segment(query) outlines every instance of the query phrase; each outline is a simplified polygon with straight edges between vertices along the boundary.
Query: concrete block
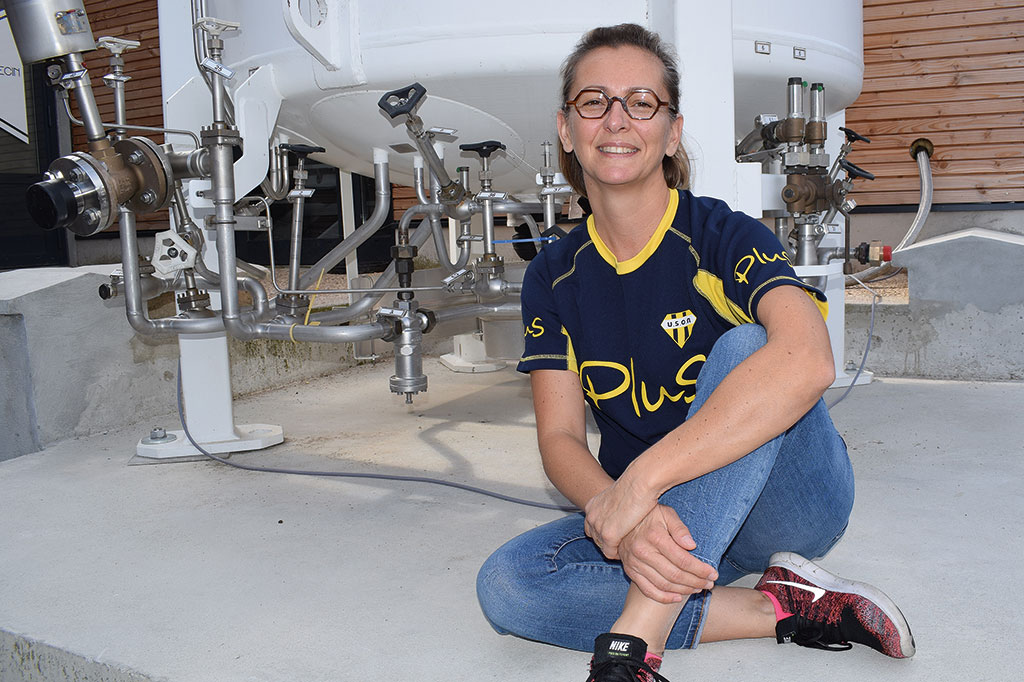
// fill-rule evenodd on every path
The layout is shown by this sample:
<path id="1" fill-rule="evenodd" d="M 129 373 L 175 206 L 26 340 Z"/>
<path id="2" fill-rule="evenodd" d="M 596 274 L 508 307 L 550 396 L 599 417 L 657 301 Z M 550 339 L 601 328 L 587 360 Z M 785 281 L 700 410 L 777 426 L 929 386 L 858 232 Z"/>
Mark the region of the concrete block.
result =
<path id="1" fill-rule="evenodd" d="M 0 629 L 0 682 L 78 682 L 87 680 L 91 682 L 153 682 L 152 678 L 138 672 L 112 664 L 89 659 L 50 645 Z"/>
<path id="2" fill-rule="evenodd" d="M 980 228 L 970 228 L 919 242 L 894 254 L 893 261 L 895 265 L 907 268 L 909 274 L 910 306 L 928 305 L 955 311 L 972 305 L 984 312 L 996 314 L 1006 307 L 1024 302 L 1024 291 L 1019 282 L 1024 267 L 1024 236 Z"/>
<path id="3" fill-rule="evenodd" d="M 38 450 L 50 443 L 72 437 L 89 435 L 160 417 L 162 426 L 173 429 L 177 424 L 165 417 L 175 411 L 178 345 L 175 337 L 143 337 L 133 331 L 125 318 L 122 298 L 101 302 L 96 291 L 116 265 L 73 268 L 37 268 L 0 273 L 0 377 L 4 396 L 0 403 L 0 461 Z M 350 344 L 293 343 L 269 340 L 241 341 L 229 339 L 232 387 L 235 396 L 262 391 L 300 380 L 332 374 L 355 364 Z M 140 426 L 140 436 L 148 434 L 151 423 Z M 172 308 L 160 312 L 173 315 Z"/>
<path id="4" fill-rule="evenodd" d="M 876 309 L 871 351 L 866 368 L 882 376 L 902 376 L 967 380 L 1024 380 L 1024 354 L 1020 351 L 1024 335 L 1024 288 L 1018 283 L 1024 268 L 1024 236 L 980 228 L 972 228 L 922 241 L 894 255 L 894 264 L 908 269 L 909 305 L 879 304 Z M 870 323 L 870 304 L 847 305 L 847 334 L 846 359 L 860 363 Z"/>
<path id="5" fill-rule="evenodd" d="M 0 392 L 0 461 L 40 449 L 35 416 L 35 406 L 32 394 L 27 388 L 31 385 L 31 374 L 25 338 L 24 317 L 20 315 L 0 315 Z"/>

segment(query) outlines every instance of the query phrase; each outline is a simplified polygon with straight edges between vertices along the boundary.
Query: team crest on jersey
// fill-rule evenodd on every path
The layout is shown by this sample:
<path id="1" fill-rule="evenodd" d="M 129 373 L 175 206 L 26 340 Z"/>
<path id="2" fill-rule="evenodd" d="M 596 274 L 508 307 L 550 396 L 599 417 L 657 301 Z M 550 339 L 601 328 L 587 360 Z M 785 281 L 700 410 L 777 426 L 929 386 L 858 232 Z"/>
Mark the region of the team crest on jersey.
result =
<path id="1" fill-rule="evenodd" d="M 679 347 L 682 348 L 690 336 L 697 318 L 690 310 L 680 312 L 667 314 L 661 323 L 662 327 Z"/>

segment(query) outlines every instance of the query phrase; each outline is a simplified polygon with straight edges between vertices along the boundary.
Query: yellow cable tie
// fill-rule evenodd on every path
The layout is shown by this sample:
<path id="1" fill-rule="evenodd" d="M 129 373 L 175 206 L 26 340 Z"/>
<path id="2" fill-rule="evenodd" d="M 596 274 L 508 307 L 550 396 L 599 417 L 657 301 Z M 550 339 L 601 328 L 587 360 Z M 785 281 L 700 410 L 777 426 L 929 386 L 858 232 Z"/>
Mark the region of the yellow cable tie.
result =
<path id="1" fill-rule="evenodd" d="M 316 298 L 316 293 L 311 298 L 309 304 L 307 308 L 307 312 L 304 319 L 304 325 L 308 325 L 311 312 Z M 322 268 L 316 284 L 314 289 L 318 290 L 323 278 L 326 269 Z"/>
<path id="2" fill-rule="evenodd" d="M 289 331 L 289 335 L 291 340 L 293 344 L 297 344 L 297 342 L 294 337 L 294 329 L 297 325 L 297 323 L 295 323 L 290 326 Z"/>

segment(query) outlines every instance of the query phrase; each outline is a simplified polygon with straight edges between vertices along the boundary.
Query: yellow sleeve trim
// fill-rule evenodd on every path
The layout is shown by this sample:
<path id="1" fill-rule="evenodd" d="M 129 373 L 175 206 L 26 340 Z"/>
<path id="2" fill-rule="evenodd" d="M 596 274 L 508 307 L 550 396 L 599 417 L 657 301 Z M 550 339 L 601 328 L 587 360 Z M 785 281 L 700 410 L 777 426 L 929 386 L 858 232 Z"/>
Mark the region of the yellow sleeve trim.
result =
<path id="1" fill-rule="evenodd" d="M 727 321 L 736 326 L 753 322 L 752 318 L 737 304 L 726 297 L 722 280 L 707 270 L 699 270 L 693 280 L 693 284 L 696 290 L 709 301 L 716 312 Z"/>
<path id="2" fill-rule="evenodd" d="M 620 263 L 612 252 L 603 241 L 595 228 L 593 215 L 589 216 L 587 222 L 588 233 L 599 253 L 606 262 L 614 268 L 617 274 L 621 275 L 631 273 L 643 265 L 646 261 L 657 249 L 674 220 L 679 201 L 678 190 L 671 188 L 669 202 L 665 212 L 654 233 L 642 249 L 634 256 Z"/>
<path id="3" fill-rule="evenodd" d="M 523 357 L 520 360 L 520 362 L 526 362 L 536 360 L 546 359 L 557 360 L 565 360 L 568 358 L 564 355 L 541 354 L 539 355 L 535 355 Z"/>

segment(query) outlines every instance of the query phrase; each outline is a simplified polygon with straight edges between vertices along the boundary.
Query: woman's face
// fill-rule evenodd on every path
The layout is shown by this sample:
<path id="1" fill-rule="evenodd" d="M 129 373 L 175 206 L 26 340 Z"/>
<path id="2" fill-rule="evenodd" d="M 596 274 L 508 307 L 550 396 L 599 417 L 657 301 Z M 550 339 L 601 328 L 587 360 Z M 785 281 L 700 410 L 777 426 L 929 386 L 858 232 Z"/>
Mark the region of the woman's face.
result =
<path id="1" fill-rule="evenodd" d="M 677 152 L 682 129 L 682 116 L 673 117 L 666 106 L 662 106 L 651 120 L 636 120 L 629 117 L 620 103 L 616 100 L 602 118 L 584 120 L 573 107 L 557 113 L 557 126 L 563 148 L 568 152 L 575 152 L 583 170 L 587 193 L 590 197 L 605 188 L 633 186 L 642 187 L 655 183 L 665 184 L 662 168 L 662 159 Z M 646 89 L 655 92 L 661 101 L 667 101 L 667 90 L 663 82 L 663 65 L 657 57 L 632 45 L 614 48 L 604 47 L 593 50 L 580 60 L 571 92 L 573 98 L 581 89 L 594 88 L 602 90 L 609 96 L 623 97 L 633 90 Z"/>

